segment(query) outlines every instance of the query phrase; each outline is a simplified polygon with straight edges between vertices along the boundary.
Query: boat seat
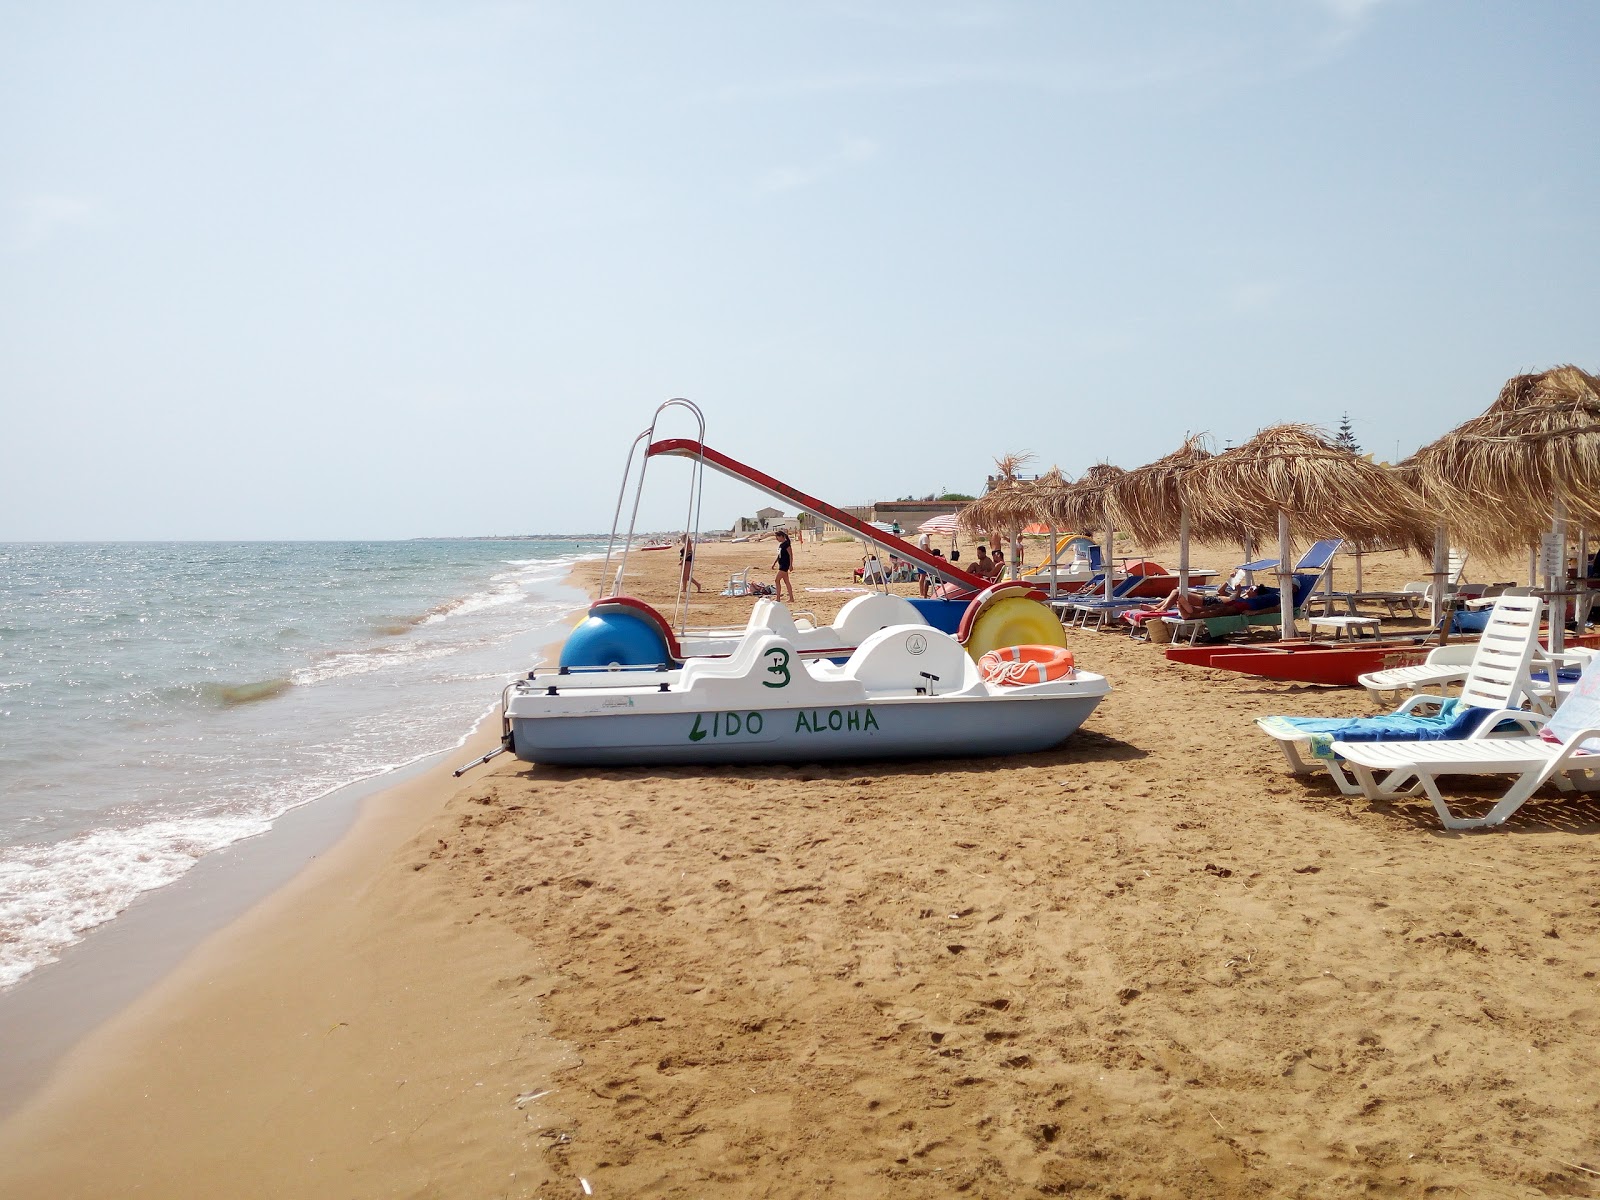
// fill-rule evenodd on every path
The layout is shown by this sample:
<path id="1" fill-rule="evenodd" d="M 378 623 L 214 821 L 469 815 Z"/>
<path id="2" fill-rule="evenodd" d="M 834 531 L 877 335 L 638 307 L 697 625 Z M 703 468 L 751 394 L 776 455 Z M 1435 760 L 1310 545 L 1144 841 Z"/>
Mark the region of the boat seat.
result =
<path id="1" fill-rule="evenodd" d="M 925 620 L 908 598 L 897 595 L 874 594 L 855 597 L 844 605 L 834 619 L 833 626 L 841 646 L 859 646 L 874 632 L 891 625 L 926 624 Z"/>
<path id="2" fill-rule="evenodd" d="M 840 676 L 855 678 L 869 691 L 931 689 L 934 695 L 942 695 L 965 690 L 982 682 L 977 667 L 958 641 L 950 636 L 921 624 L 889 626 L 868 636 L 839 671 Z"/>
<path id="3" fill-rule="evenodd" d="M 770 631 L 791 641 L 799 641 L 799 629 L 790 611 L 786 605 L 768 598 L 764 598 L 756 601 L 746 627 L 746 633 Z"/>
<path id="4" fill-rule="evenodd" d="M 747 636 L 741 639 L 733 653 L 723 658 L 693 658 L 687 661 L 679 673 L 679 688 L 688 688 L 696 682 L 711 679 L 746 679 L 756 671 L 762 656 L 775 647 L 784 648 L 799 661 L 792 642 L 776 634 L 765 635 Z"/>

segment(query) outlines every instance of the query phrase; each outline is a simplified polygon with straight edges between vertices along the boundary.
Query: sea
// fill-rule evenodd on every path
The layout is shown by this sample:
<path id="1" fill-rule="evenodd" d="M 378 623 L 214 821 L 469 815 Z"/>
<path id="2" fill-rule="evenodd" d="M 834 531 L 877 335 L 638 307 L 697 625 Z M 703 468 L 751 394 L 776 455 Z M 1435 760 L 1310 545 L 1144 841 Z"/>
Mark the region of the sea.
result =
<path id="1" fill-rule="evenodd" d="M 385 542 L 0 544 L 0 990 L 15 984 L 152 891 L 177 881 L 204 856 L 266 831 L 284 814 L 350 784 L 384 775 L 462 745 L 474 724 L 497 705 L 504 682 L 536 664 L 586 598 L 564 582 L 575 562 L 604 553 L 604 542 L 537 540 L 420 540 Z"/>

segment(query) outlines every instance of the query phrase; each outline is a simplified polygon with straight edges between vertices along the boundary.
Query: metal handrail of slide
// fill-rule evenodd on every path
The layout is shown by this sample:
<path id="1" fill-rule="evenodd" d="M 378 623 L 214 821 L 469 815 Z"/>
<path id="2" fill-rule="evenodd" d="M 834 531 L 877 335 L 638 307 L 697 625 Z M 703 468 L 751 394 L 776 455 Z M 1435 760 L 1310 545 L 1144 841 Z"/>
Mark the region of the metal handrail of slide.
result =
<path id="1" fill-rule="evenodd" d="M 653 442 L 661 418 L 668 409 L 686 408 L 695 418 L 699 437 L 689 444 L 704 446 L 705 418 L 698 406 L 685 398 L 675 397 L 664 402 L 656 408 L 649 426 L 634 439 L 630 446 L 621 483 L 605 560 L 602 568 L 601 597 L 618 594 L 625 572 L 627 557 L 636 533 L 637 518 L 650 456 L 649 447 Z M 698 542 L 704 475 L 704 464 L 698 458 L 693 464 L 685 529 L 691 548 Z M 619 560 L 615 575 L 611 571 L 611 560 L 617 548 L 621 511 L 632 472 L 634 457 L 642 441 L 647 450 L 641 458 L 627 532 L 621 543 Z M 687 577 L 681 574 L 671 622 L 682 632 L 687 619 Z"/>

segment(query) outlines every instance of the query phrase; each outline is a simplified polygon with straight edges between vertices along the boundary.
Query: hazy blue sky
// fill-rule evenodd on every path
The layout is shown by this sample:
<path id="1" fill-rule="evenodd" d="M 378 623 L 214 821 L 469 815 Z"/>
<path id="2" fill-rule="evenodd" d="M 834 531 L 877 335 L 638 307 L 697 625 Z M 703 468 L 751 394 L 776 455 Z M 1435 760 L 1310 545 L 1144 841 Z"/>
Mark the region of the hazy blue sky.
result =
<path id="1" fill-rule="evenodd" d="M 1101 458 L 1130 468 L 1174 449 L 1187 429 L 1237 441 L 1281 419 L 1335 425 L 1346 410 L 1364 447 L 1392 459 L 1482 410 L 1508 375 L 1571 361 L 1596 369 L 1600 254 L 1600 5 L 1582 2 L 1471 3 L 1466 0 L 1269 0 L 1199 3 L 812 0 L 806 3 L 40 3 L 0 2 L 0 539 L 374 537 L 606 528 L 628 442 L 664 398 L 687 395 L 707 411 L 709 444 L 838 503 L 979 486 L 997 453 L 1028 450 L 1074 475 Z M 679 523 L 682 469 L 660 471 L 644 524 Z M 707 492 L 708 526 L 765 502 L 720 485 Z"/>

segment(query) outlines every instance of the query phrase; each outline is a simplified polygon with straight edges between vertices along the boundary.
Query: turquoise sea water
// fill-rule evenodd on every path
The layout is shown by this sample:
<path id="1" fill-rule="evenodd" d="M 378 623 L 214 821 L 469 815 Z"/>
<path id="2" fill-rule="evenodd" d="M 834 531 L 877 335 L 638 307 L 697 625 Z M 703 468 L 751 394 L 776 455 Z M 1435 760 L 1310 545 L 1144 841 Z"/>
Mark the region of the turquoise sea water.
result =
<path id="1" fill-rule="evenodd" d="M 264 831 L 283 813 L 338 788 L 460 744 L 473 722 L 496 703 L 504 680 L 531 666 L 584 596 L 562 583 L 573 562 L 604 547 L 576 542 L 415 541 L 390 543 L 0 544 L 0 988 L 12 984 L 127 907 L 139 893 L 174 881 L 207 853 Z"/>

